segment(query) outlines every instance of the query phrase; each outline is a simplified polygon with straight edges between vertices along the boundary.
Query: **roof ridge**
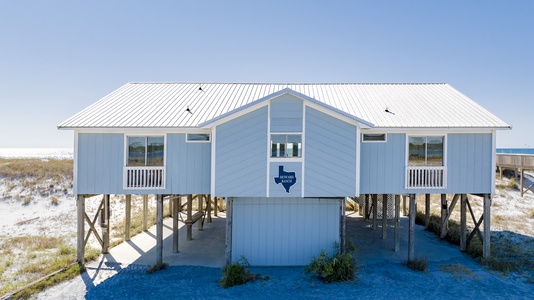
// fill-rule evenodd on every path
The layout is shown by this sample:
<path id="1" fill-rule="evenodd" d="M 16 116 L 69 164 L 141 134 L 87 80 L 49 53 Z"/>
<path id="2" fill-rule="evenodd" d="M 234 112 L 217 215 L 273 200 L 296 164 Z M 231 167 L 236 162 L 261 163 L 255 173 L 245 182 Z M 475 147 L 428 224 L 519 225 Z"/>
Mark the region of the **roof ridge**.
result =
<path id="1" fill-rule="evenodd" d="M 420 82 L 418 83 L 409 83 L 395 82 L 387 83 L 389 82 L 377 83 L 361 83 L 341 82 L 337 83 L 333 82 L 329 83 L 312 83 L 308 82 L 298 83 L 287 83 L 265 82 L 204 82 L 169 82 L 163 81 L 161 82 L 128 82 L 128 84 L 193 84 L 226 84 L 230 85 L 234 84 L 259 85 L 445 85 L 448 83 L 442 82 L 443 83 L 438 82 L 432 83 L 433 82 L 425 83 Z"/>

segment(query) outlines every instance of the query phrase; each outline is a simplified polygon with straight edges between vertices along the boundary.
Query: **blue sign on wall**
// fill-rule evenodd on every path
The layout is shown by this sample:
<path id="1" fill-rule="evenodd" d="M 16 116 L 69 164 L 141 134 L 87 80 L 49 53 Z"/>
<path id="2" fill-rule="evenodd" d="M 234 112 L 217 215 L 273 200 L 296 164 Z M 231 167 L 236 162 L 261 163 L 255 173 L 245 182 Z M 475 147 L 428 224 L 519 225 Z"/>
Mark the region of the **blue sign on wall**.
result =
<path id="1" fill-rule="evenodd" d="M 274 177 L 275 182 L 276 184 L 280 184 L 280 182 L 285 189 L 287 193 L 289 193 L 290 187 L 294 185 L 295 184 L 297 179 L 296 180 L 295 172 L 288 172 L 284 171 L 284 166 L 279 166 L 279 172 L 278 177 Z"/>

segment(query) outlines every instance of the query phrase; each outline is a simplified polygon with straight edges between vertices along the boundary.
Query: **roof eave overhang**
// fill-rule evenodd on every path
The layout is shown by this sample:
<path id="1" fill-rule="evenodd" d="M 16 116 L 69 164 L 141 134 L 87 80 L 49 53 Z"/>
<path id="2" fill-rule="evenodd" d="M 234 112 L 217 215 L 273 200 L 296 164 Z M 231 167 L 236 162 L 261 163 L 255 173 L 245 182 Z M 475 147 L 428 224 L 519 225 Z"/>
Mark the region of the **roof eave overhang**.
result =
<path id="1" fill-rule="evenodd" d="M 456 127 L 452 126 L 430 127 L 404 126 L 405 127 L 385 127 L 377 126 L 372 128 L 363 128 L 368 130 L 377 131 L 400 132 L 413 131 L 417 130 L 418 131 L 483 131 L 506 130 L 511 130 L 513 126 L 505 126 L 483 127 L 478 126 Z"/>
<path id="2" fill-rule="evenodd" d="M 90 126 L 82 127 L 74 127 L 58 126 L 57 128 L 60 130 L 72 130 L 80 132 L 94 132 L 117 133 L 140 132 L 154 132 L 177 133 L 192 132 L 190 133 L 199 132 L 209 132 L 209 129 L 202 128 L 196 127 L 95 127 L 97 126 L 89 127 Z"/>

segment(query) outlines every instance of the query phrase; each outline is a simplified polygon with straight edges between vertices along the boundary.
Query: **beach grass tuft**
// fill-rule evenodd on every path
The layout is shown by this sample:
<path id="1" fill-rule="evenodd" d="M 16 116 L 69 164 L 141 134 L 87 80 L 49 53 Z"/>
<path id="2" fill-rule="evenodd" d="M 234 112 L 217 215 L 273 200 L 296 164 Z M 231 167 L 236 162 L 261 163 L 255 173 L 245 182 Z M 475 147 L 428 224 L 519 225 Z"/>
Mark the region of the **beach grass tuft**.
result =
<path id="1" fill-rule="evenodd" d="M 51 198 L 51 204 L 54 205 L 59 205 L 59 199 L 57 197 L 53 196 Z"/>
<path id="2" fill-rule="evenodd" d="M 245 257 L 241 256 L 241 258 L 236 262 L 227 264 L 222 270 L 223 276 L 220 280 L 221 287 L 226 288 L 232 287 L 237 285 L 241 285 L 251 281 L 254 281 L 261 278 L 265 280 L 270 279 L 267 277 L 262 277 L 258 274 L 254 274 L 250 272 L 249 267 L 249 263 Z"/>
<path id="3" fill-rule="evenodd" d="M 356 249 L 352 243 L 353 242 L 347 241 L 345 252 L 339 251 L 339 243 L 334 243 L 334 248 L 336 249 L 336 253 L 331 256 L 323 249 L 318 257 L 314 257 L 311 263 L 306 267 L 306 272 L 314 275 L 322 281 L 326 283 L 329 283 L 337 281 L 349 281 L 354 280 L 356 269 L 356 259 L 352 256 Z"/>
<path id="4" fill-rule="evenodd" d="M 470 278 L 478 280 L 479 278 L 475 275 L 474 274 L 472 270 L 465 266 L 461 264 L 457 263 L 453 264 L 449 264 L 444 264 L 440 265 L 440 271 L 452 274 L 454 278 L 459 279 L 466 278 Z"/>
<path id="5" fill-rule="evenodd" d="M 428 271 L 428 262 L 427 258 L 414 258 L 414 259 L 406 261 L 406 266 L 411 269 L 417 271 L 424 272 L 422 273 L 427 273 Z"/>

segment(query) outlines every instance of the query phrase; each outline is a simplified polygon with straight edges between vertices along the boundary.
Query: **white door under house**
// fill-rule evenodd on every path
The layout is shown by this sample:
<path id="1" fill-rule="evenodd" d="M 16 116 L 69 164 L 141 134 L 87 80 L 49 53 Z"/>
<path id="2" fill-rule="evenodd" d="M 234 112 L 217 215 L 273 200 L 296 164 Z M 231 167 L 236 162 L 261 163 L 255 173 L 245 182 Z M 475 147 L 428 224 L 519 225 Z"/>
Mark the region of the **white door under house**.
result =
<path id="1" fill-rule="evenodd" d="M 233 202 L 232 223 L 232 260 L 236 261 L 243 255 L 252 266 L 296 266 L 309 264 L 314 256 L 318 256 L 323 248 L 330 254 L 334 252 L 334 243 L 340 241 L 340 199 L 304 198 L 234 198 Z"/>

